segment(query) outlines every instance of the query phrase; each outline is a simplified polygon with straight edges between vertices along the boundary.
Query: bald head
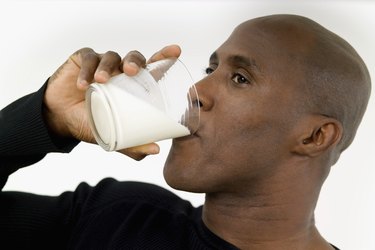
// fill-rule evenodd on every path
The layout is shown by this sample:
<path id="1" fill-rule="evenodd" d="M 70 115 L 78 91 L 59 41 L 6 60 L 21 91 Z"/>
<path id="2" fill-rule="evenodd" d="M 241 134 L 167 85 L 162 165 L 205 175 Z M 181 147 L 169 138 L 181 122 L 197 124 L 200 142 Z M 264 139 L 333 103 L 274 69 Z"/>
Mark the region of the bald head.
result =
<path id="1" fill-rule="evenodd" d="M 371 88 L 371 80 L 366 66 L 361 58 L 349 43 L 343 39 L 312 20 L 304 17 L 293 15 L 272 15 L 251 20 L 242 24 L 244 26 L 256 26 L 259 31 L 270 34 L 282 47 L 278 47 L 288 57 L 290 62 L 296 70 L 293 74 L 301 74 L 301 80 L 298 84 L 302 94 L 297 97 L 300 104 L 299 108 L 305 112 L 319 114 L 336 119 L 342 124 L 344 130 L 342 138 L 339 144 L 339 151 L 341 152 L 349 146 L 353 139 L 366 109 L 370 94 Z"/>

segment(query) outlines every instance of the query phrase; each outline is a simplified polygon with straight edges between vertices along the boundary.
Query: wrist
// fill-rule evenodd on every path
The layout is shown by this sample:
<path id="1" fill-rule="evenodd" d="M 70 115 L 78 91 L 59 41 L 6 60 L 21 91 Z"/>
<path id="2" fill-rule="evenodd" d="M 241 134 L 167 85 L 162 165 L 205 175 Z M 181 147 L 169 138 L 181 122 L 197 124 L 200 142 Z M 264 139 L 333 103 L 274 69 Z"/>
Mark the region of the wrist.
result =
<path id="1" fill-rule="evenodd" d="M 53 136 L 56 137 L 71 137 L 69 131 L 65 125 L 64 121 L 57 115 L 49 109 L 45 103 L 43 103 L 43 108 L 42 113 L 44 121 L 49 133 Z"/>
<path id="2" fill-rule="evenodd" d="M 80 141 L 71 136 L 68 129 L 67 128 L 63 126 L 64 122 L 60 119 L 52 112 L 48 109 L 44 103 L 43 104 L 43 116 L 44 122 L 47 128 L 48 133 L 51 140 L 54 145 L 63 152 L 70 152 Z"/>

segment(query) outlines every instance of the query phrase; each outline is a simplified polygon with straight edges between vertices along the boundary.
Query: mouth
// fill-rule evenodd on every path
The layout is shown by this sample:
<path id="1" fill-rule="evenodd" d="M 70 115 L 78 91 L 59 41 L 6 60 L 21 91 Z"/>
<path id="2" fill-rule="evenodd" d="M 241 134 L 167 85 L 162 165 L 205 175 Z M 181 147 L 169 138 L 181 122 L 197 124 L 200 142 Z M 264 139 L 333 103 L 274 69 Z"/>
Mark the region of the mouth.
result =
<path id="1" fill-rule="evenodd" d="M 199 136 L 198 132 L 194 132 L 196 133 L 189 135 L 181 137 L 180 137 L 173 139 L 174 141 L 179 142 L 189 141 L 191 140 L 198 139 L 200 138 L 200 134 Z"/>

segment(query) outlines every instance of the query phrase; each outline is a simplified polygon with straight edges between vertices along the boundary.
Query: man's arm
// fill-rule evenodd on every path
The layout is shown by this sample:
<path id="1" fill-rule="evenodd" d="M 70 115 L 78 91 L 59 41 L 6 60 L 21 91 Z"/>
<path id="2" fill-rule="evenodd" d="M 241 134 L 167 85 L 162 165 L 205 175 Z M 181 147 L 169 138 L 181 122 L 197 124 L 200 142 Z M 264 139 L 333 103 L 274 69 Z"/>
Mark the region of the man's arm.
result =
<path id="1" fill-rule="evenodd" d="M 101 55 L 89 49 L 84 49 L 76 52 L 63 64 L 40 90 L 16 101 L 0 111 L 0 188 L 4 186 L 9 175 L 18 169 L 32 164 L 40 160 L 49 152 L 70 152 L 79 141 L 94 142 L 94 139 L 89 129 L 84 104 L 84 93 L 90 83 L 94 81 L 105 83 L 111 75 L 119 74 L 121 68 L 125 73 L 136 74 L 139 67 L 146 63 L 144 59 L 139 57 L 139 53 L 130 52 L 121 63 L 111 51 Z M 81 184 L 75 192 L 67 192 L 57 197 L 42 196 L 18 192 L 0 192 L 0 242 L 4 244 L 8 243 L 14 249 L 64 249 L 75 224 L 80 217 L 81 209 L 87 198 L 92 192 L 92 188 L 85 184 Z M 157 145 L 153 143 L 120 151 L 135 159 L 141 159 L 147 155 L 153 153 Z M 180 52 L 179 47 L 174 46 L 165 48 L 150 59 L 158 60 L 168 57 L 178 57 Z M 135 62 L 130 66 L 128 62 Z"/>
<path id="2" fill-rule="evenodd" d="M 46 84 L 36 92 L 17 100 L 0 111 L 0 189 L 2 189 L 9 175 L 18 169 L 32 164 L 42 159 L 48 152 L 70 152 L 79 142 L 72 138 L 67 139 L 50 134 L 45 124 L 43 116 L 43 101 Z"/>
<path id="3" fill-rule="evenodd" d="M 0 189 L 4 186 L 8 176 L 18 169 L 41 160 L 48 152 L 69 152 L 80 141 L 95 143 L 95 141 L 88 124 L 88 120 L 85 108 L 85 92 L 91 82 L 105 83 L 110 77 L 123 72 L 129 75 L 134 75 L 146 64 L 146 60 L 139 52 L 133 51 L 127 54 L 122 61 L 117 53 L 110 51 L 103 54 L 99 54 L 88 48 L 83 48 L 71 55 L 63 65 L 54 73 L 43 87 L 37 92 L 21 98 L 0 111 Z M 158 146 L 154 143 L 137 147 L 121 150 L 122 153 L 138 160 L 142 159 L 149 154 L 154 154 L 158 152 Z M 177 46 L 167 46 L 152 56 L 149 62 L 155 61 L 170 57 L 178 57 L 181 49 Z"/>
<path id="4" fill-rule="evenodd" d="M 53 197 L 41 196 L 18 192 L 0 192 L 0 240 L 4 246 L 8 246 L 11 249 L 30 249 L 34 247 L 41 249 L 63 249 L 69 236 L 70 219 L 74 210 L 72 206 L 75 204 L 72 200 L 73 194 L 66 193 L 58 197 Z M 45 124 L 43 117 L 43 100 L 46 84 L 40 90 L 17 100 L 0 111 L 0 188 L 2 189 L 6 182 L 9 175 L 20 168 L 30 165 L 40 160 L 49 152 L 69 152 L 79 142 L 74 139 L 61 138 L 50 134 Z"/>

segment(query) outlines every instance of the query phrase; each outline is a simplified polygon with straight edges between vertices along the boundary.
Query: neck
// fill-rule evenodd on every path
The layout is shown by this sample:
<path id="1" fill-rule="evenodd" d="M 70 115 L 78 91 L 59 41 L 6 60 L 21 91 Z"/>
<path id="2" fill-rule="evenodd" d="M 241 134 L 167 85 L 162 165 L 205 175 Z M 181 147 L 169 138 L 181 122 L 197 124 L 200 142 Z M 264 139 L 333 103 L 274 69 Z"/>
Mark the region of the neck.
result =
<path id="1" fill-rule="evenodd" d="M 247 188 L 252 192 L 241 192 L 241 196 L 237 193 L 212 193 L 206 194 L 206 199 L 203 210 L 203 220 L 206 226 L 214 233 L 223 239 L 242 249 L 264 250 L 271 249 L 332 249 L 329 245 L 319 234 L 315 226 L 314 217 L 314 210 L 320 189 L 317 189 L 315 185 L 310 185 L 315 188 L 309 188 L 309 181 L 303 182 L 300 179 L 294 182 L 289 182 L 281 181 L 282 187 L 275 182 L 269 180 L 263 185 L 260 183 Z M 301 189 L 301 183 L 305 184 Z"/>

